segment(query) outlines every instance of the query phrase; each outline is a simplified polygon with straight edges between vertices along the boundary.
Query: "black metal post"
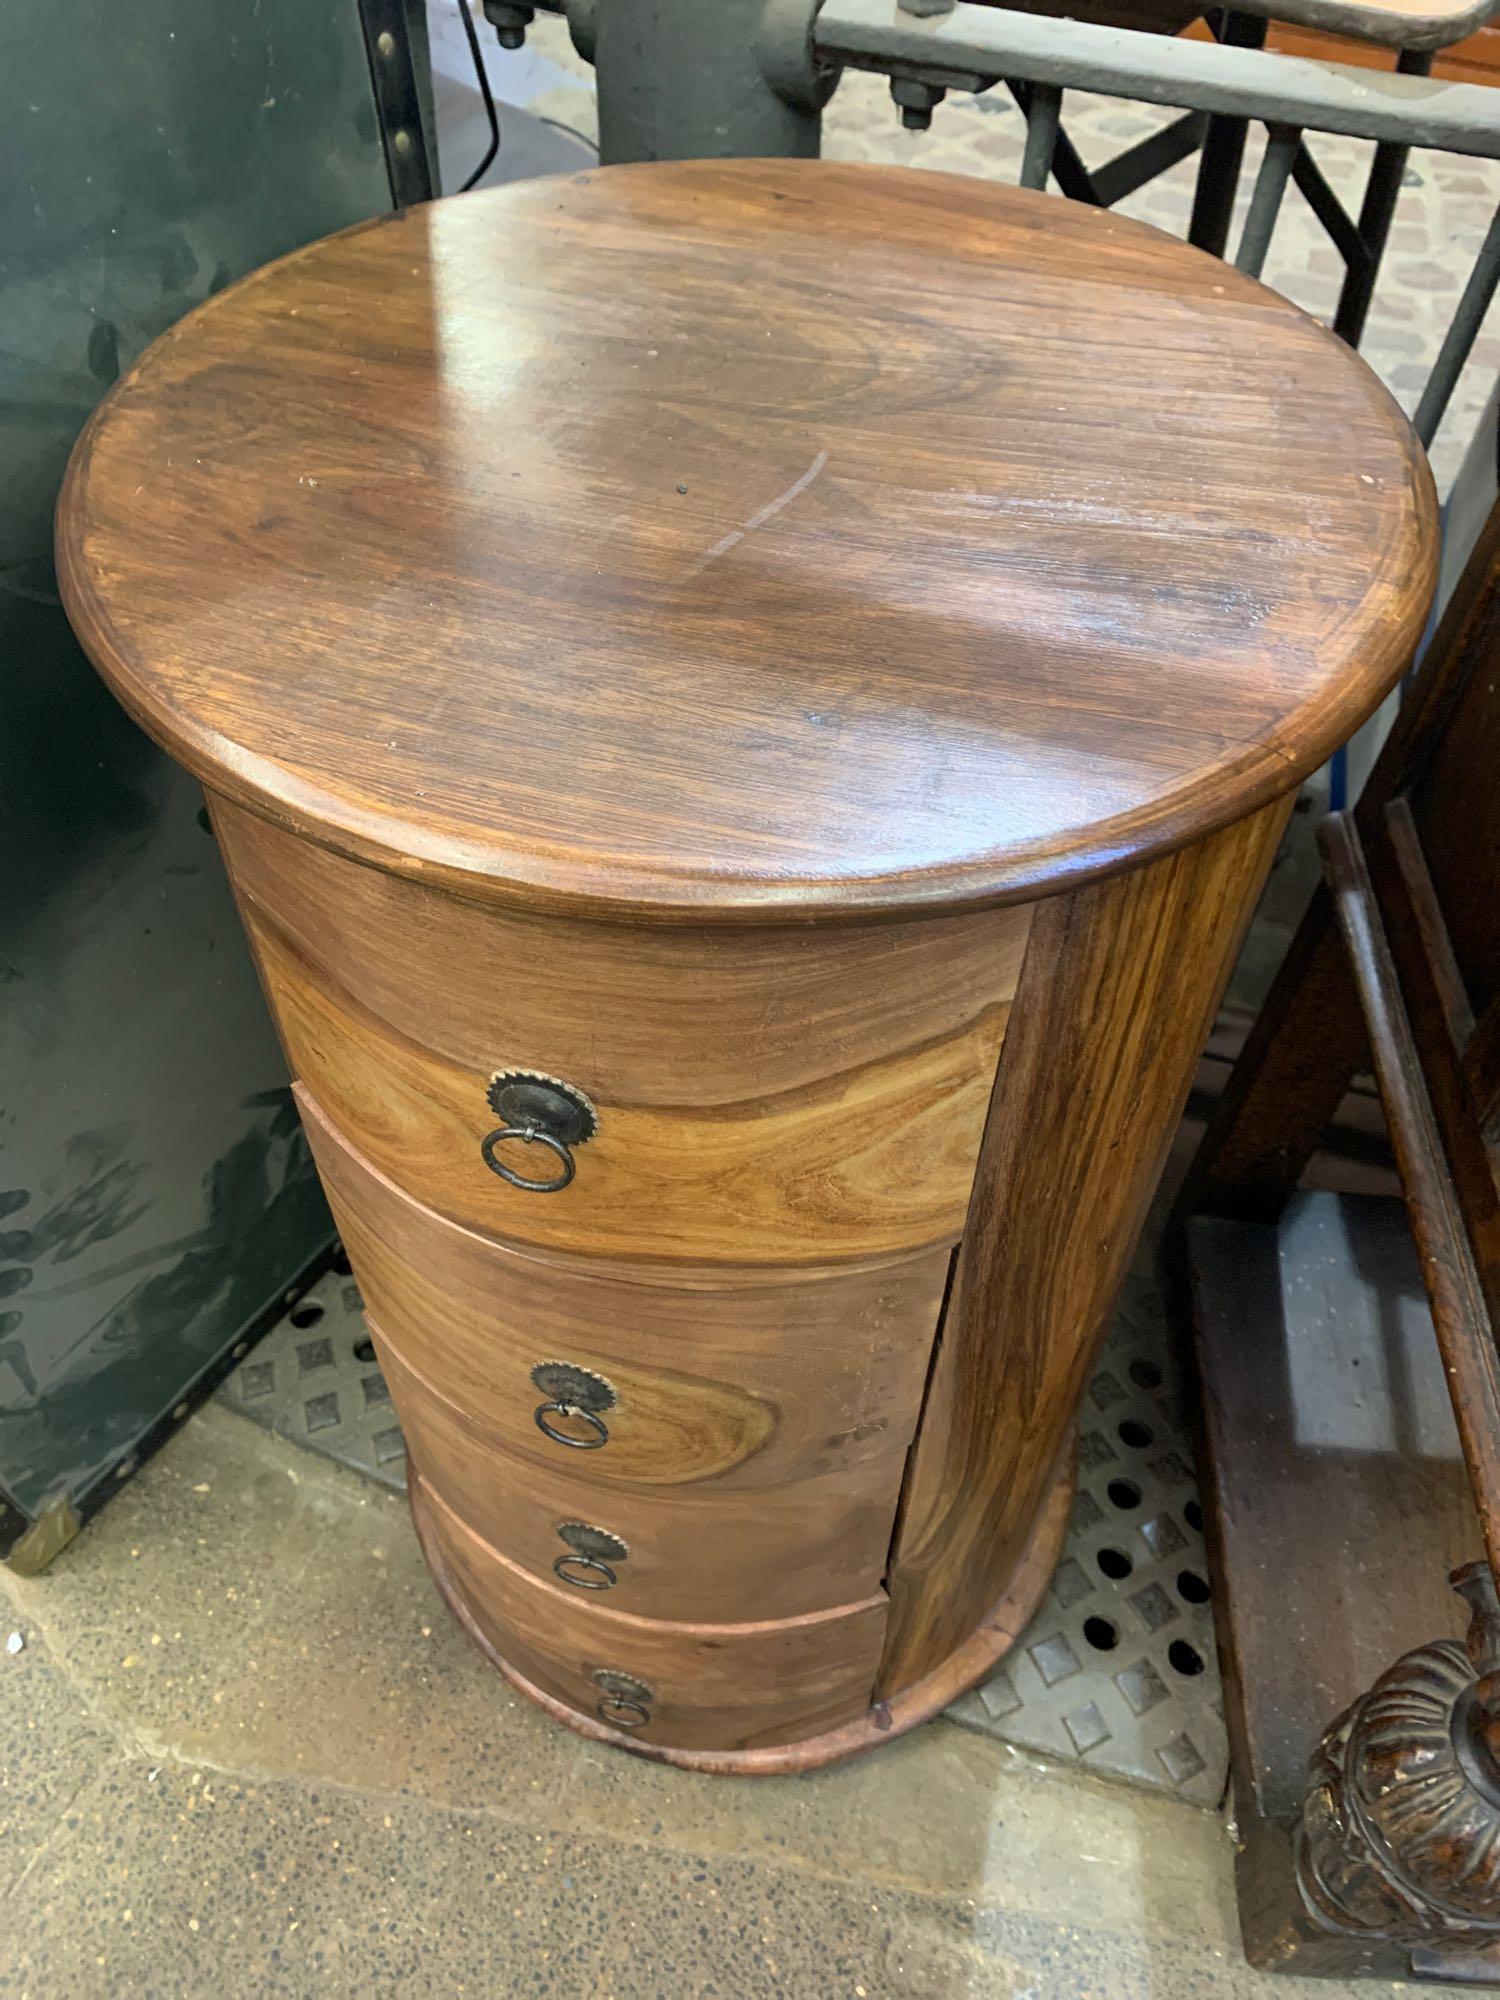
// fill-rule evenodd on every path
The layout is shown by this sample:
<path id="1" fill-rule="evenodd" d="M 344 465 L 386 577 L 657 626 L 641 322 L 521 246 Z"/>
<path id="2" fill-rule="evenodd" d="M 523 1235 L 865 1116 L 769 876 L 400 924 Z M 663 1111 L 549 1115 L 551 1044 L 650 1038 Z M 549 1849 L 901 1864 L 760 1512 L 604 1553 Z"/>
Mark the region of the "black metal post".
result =
<path id="1" fill-rule="evenodd" d="M 1333 331 L 1356 348 L 1362 336 L 1409 153 L 1408 145 L 1386 142 L 1376 146 L 1358 221 L 1358 231 L 1367 253 L 1362 261 L 1352 264 L 1343 286 L 1333 324 Z M 1431 72 L 1433 52 L 1404 50 L 1398 54 L 1397 69 L 1399 73 L 1424 76 Z"/>
<path id="2" fill-rule="evenodd" d="M 1188 234 L 1189 242 L 1221 258 L 1226 251 L 1246 138 L 1247 119 L 1216 114 L 1210 117 L 1202 151 Z M 1267 19 L 1227 9 L 1211 21 L 1218 41 L 1226 46 L 1259 49 L 1265 46 Z"/>
<path id="3" fill-rule="evenodd" d="M 796 11 L 768 9 L 765 0 L 610 0 L 597 8 L 593 56 L 598 87 L 601 162 L 608 163 L 637 160 L 761 156 L 816 157 L 821 144 L 821 98 L 815 90 L 775 89 L 771 80 L 783 51 L 768 47 L 767 32 L 784 12 L 791 28 L 797 27 Z M 803 31 L 811 67 L 809 27 Z M 795 71 L 797 50 L 786 66 Z"/>

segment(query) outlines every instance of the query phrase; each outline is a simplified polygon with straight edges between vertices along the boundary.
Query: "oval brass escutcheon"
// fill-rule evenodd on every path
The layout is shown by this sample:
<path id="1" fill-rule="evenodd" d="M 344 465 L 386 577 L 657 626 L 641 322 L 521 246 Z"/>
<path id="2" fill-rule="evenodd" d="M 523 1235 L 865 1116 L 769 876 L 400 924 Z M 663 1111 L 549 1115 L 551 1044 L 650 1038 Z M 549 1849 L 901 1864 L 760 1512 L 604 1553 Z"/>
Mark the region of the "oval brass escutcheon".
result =
<path id="1" fill-rule="evenodd" d="M 599 1669 L 594 1672 L 593 1678 L 602 1695 L 596 1706 L 596 1713 L 602 1721 L 615 1727 L 628 1729 L 639 1728 L 650 1721 L 650 1705 L 656 1698 L 653 1690 L 645 1683 L 623 1671 L 612 1669 Z"/>
<path id="2" fill-rule="evenodd" d="M 614 1587 L 619 1579 L 614 1565 L 628 1559 L 629 1549 L 623 1539 L 609 1531 L 582 1522 L 564 1522 L 558 1526 L 558 1534 L 569 1546 L 569 1553 L 556 1557 L 553 1568 L 560 1580 L 576 1588 L 590 1590 L 602 1590 Z"/>
<path id="3" fill-rule="evenodd" d="M 601 1414 L 615 1407 L 617 1394 L 606 1378 L 572 1363 L 548 1361 L 533 1366 L 530 1378 L 546 1399 L 533 1414 L 538 1428 L 552 1441 L 574 1449 L 598 1449 L 608 1442 L 609 1432 Z M 553 1417 L 583 1428 L 584 1435 L 560 1428 Z"/>

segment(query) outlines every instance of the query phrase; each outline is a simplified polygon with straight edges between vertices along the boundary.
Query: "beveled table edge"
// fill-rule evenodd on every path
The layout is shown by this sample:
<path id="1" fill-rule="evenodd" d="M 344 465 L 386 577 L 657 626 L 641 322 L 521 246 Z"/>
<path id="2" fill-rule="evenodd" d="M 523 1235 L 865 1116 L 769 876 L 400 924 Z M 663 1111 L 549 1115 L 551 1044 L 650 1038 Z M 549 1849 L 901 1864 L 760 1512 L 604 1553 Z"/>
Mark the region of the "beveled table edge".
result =
<path id="1" fill-rule="evenodd" d="M 1273 732 L 1210 773 L 1195 773 L 1144 806 L 1012 848 L 926 867 L 860 876 L 755 879 L 663 870 L 660 864 L 617 866 L 508 849 L 500 872 L 495 855 L 391 813 L 352 814 L 344 801 L 147 695 L 114 637 L 105 610 L 79 561 L 84 490 L 94 438 L 148 356 L 224 297 L 217 293 L 174 324 L 112 386 L 84 424 L 68 461 L 55 512 L 54 549 L 61 600 L 79 644 L 132 719 L 206 786 L 263 818 L 344 857 L 479 902 L 553 915 L 632 924 L 759 925 L 861 921 L 960 913 L 1053 895 L 1127 870 L 1209 836 L 1300 786 L 1376 709 L 1410 665 L 1436 590 L 1440 544 L 1436 489 L 1428 459 L 1396 401 L 1368 364 L 1351 354 L 1405 436 L 1415 526 L 1411 572 L 1396 583 L 1403 613 L 1380 621 L 1381 643 L 1332 695 L 1290 709 Z M 408 212 L 399 210 L 355 223 L 262 265 L 227 290 L 250 286 L 338 237 L 399 224 Z M 973 177 L 867 163 L 820 163 L 836 170 L 971 182 Z M 1327 327 L 1279 293 L 1276 301 L 1330 344 L 1348 352 Z M 658 162 L 611 166 L 610 173 L 649 172 Z M 1225 266 L 1226 282 L 1270 291 Z M 1116 217 L 1119 224 L 1160 236 L 1154 225 Z M 494 189 L 445 199 L 478 199 L 512 189 Z"/>

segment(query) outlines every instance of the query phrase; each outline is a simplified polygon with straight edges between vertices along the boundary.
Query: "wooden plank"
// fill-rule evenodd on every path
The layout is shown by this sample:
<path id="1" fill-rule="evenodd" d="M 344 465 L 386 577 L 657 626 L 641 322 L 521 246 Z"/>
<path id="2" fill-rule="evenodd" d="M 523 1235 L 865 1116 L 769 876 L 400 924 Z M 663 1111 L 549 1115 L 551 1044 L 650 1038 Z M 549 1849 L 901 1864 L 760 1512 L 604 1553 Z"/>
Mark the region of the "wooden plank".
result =
<path id="1" fill-rule="evenodd" d="M 1270 25 L 1266 46 L 1277 53 L 1386 71 L 1394 70 L 1395 54 L 1393 47 L 1275 20 Z M 1437 50 L 1430 74 L 1439 80 L 1491 85 L 1500 79 L 1500 31 L 1487 24 Z"/>
<path id="2" fill-rule="evenodd" d="M 1368 1058 L 1367 1039 L 1350 968 L 1336 927 L 1329 891 L 1319 883 L 1213 1110 L 1176 1202 L 1177 1214 L 1211 1213 L 1274 1220 L 1313 1159 L 1355 1075 Z"/>
<path id="3" fill-rule="evenodd" d="M 1433 1319 L 1491 1569 L 1500 1568 L 1500 1358 L 1481 1280 L 1469 1242 L 1470 1216 L 1452 1176 L 1397 973 L 1357 834 L 1345 815 L 1333 815 L 1319 831 L 1328 873 L 1368 1025 L 1376 1070 L 1432 1310 Z"/>
<path id="4" fill-rule="evenodd" d="M 1489 1003 L 1476 1025 L 1462 1056 L 1462 1070 L 1476 1113 L 1482 1138 L 1489 1149 L 1500 1145 L 1500 994 Z"/>
<path id="5" fill-rule="evenodd" d="M 1447 1585 L 1448 1571 L 1477 1554 L 1481 1544 L 1410 1233 L 1399 1200 L 1317 1193 L 1297 1196 L 1279 1226 L 1201 1217 L 1187 1223 L 1186 1250 L 1203 1394 L 1205 1504 L 1239 1832 L 1238 1889 L 1246 1952 L 1259 1966 L 1306 1973 L 1410 1975 L 1406 1953 L 1378 1942 L 1315 1935 L 1299 1914 L 1289 1834 L 1301 1815 L 1309 1757 L 1325 1727 L 1407 1649 L 1464 1630 L 1463 1606 Z"/>

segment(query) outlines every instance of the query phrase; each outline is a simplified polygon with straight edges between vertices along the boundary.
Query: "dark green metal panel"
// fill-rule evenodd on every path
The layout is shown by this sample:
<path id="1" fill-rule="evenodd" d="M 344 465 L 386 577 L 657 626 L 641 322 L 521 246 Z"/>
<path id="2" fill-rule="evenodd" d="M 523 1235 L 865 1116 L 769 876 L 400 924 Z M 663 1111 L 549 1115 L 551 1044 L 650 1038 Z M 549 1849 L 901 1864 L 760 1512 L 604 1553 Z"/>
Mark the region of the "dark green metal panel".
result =
<path id="1" fill-rule="evenodd" d="M 810 7 L 798 0 L 599 0 L 592 12 L 593 57 L 598 77 L 601 160 L 607 163 L 642 160 L 783 155 L 812 158 L 820 151 L 821 105 L 832 84 L 819 89 L 811 75 Z"/>
<path id="2" fill-rule="evenodd" d="M 94 402 L 151 338 L 224 283 L 301 242 L 390 206 L 391 196 L 357 0 L 136 0 L 127 8 L 54 0 L 7 9 L 0 97 L 0 1218 L 0 1489 L 0 1550 L 30 1516 L 88 1514 L 325 1257 L 332 1228 L 291 1109 L 286 1078 L 195 787 L 127 721 L 79 653 L 58 604 L 51 554 L 51 513 L 68 450 Z"/>

